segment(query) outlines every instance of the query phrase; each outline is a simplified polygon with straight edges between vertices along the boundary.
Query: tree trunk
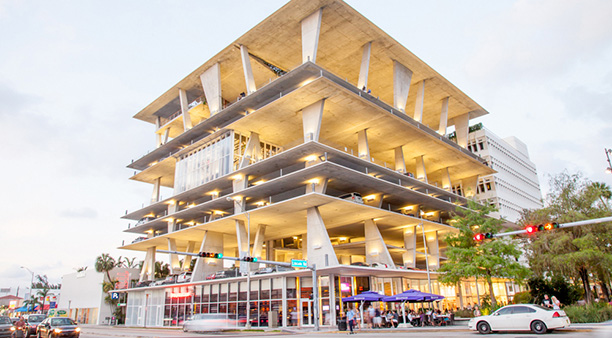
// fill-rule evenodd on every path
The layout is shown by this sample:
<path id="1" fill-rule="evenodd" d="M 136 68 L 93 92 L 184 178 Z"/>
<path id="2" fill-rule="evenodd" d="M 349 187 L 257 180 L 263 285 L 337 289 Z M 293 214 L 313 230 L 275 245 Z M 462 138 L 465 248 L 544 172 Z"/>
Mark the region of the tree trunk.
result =
<path id="1" fill-rule="evenodd" d="M 585 292 L 585 299 L 587 303 L 591 303 L 592 299 L 591 294 L 591 290 L 589 280 L 588 272 L 586 268 L 581 266 L 578 270 L 578 272 L 582 281 L 584 290 Z"/>
<path id="2" fill-rule="evenodd" d="M 495 297 L 493 288 L 492 277 L 489 270 L 487 273 L 486 279 L 488 283 L 489 287 L 489 291 L 491 300 L 491 305 L 492 309 L 495 309 L 497 306 L 497 302 Z"/>
<path id="3" fill-rule="evenodd" d="M 598 275 L 599 283 L 603 293 L 606 303 L 610 301 L 610 293 L 608 288 L 605 274 L 603 270 L 604 269 L 599 268 L 598 271 Z"/>

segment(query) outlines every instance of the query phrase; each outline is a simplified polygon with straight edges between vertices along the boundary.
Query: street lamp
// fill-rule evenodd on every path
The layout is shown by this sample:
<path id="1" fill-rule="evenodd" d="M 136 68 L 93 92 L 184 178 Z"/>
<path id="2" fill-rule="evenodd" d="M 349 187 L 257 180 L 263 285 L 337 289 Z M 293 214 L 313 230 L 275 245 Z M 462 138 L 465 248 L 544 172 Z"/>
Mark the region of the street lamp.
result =
<path id="1" fill-rule="evenodd" d="M 607 158 L 608 166 L 605 171 L 608 174 L 612 174 L 612 163 L 610 159 L 609 154 L 612 154 L 612 149 L 610 149 L 604 148 L 605 152 Z"/>
<path id="2" fill-rule="evenodd" d="M 237 200 L 230 197 L 226 197 L 226 200 L 237 203 L 245 214 L 247 218 L 247 251 L 246 256 L 251 258 L 250 247 L 250 216 L 247 210 L 245 205 L 242 200 Z M 250 314 L 250 294 L 251 290 L 250 271 L 250 267 L 251 263 L 247 263 L 247 296 L 246 317 L 245 329 L 251 329 Z M 245 262 L 243 261 L 240 263 L 242 264 Z"/>
<path id="3" fill-rule="evenodd" d="M 20 266 L 20 268 L 24 269 L 31 273 L 30 293 L 30 298 L 32 298 L 33 294 L 32 296 L 33 290 L 33 286 L 34 272 L 31 271 L 31 270 L 24 266 Z"/>

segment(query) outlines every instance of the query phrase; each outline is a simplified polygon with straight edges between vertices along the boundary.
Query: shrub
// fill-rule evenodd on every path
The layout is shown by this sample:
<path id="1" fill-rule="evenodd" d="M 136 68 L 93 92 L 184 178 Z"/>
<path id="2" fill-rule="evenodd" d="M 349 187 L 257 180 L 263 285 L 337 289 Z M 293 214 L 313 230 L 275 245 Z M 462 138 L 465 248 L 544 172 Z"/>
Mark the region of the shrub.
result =
<path id="1" fill-rule="evenodd" d="M 521 292 L 515 293 L 514 297 L 513 298 L 513 303 L 516 304 L 527 304 L 532 302 L 532 298 L 530 292 L 528 291 L 523 291 Z"/>
<path id="2" fill-rule="evenodd" d="M 612 319 L 612 306 L 604 302 L 594 302 L 596 303 L 588 304 L 583 306 L 577 305 L 573 305 L 564 307 L 563 309 L 566 313 L 570 319 L 572 323 L 597 323 L 607 321 Z"/>
<path id="3" fill-rule="evenodd" d="M 464 309 L 460 309 L 455 312 L 455 317 L 467 318 L 471 318 L 474 317 L 473 312 L 473 310 Z"/>

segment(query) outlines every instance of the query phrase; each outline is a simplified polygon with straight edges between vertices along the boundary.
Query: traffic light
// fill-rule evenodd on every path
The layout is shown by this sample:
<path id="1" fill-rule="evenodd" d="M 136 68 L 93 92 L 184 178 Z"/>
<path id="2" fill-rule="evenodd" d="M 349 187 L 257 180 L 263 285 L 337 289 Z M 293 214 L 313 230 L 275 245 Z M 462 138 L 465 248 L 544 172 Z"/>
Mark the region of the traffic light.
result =
<path id="1" fill-rule="evenodd" d="M 535 233 L 540 229 L 538 229 L 539 227 L 535 225 L 529 225 L 525 227 L 526 232 L 529 234 Z"/>
<path id="2" fill-rule="evenodd" d="M 204 252 L 199 252 L 198 255 L 199 257 L 210 258 L 214 258 L 218 259 L 223 258 L 223 254 L 222 253 Z"/>
<path id="3" fill-rule="evenodd" d="M 544 225 L 544 229 L 547 230 L 551 230 L 559 228 L 559 224 L 556 222 L 549 222 Z"/>
<path id="4" fill-rule="evenodd" d="M 241 260 L 247 262 L 252 262 L 254 263 L 258 261 L 258 258 L 257 257 L 253 257 L 245 256 L 247 257 L 242 257 Z"/>
<path id="5" fill-rule="evenodd" d="M 476 233 L 473 237 L 474 241 L 479 242 L 483 241 L 485 239 L 493 239 L 493 234 L 491 233 Z"/>

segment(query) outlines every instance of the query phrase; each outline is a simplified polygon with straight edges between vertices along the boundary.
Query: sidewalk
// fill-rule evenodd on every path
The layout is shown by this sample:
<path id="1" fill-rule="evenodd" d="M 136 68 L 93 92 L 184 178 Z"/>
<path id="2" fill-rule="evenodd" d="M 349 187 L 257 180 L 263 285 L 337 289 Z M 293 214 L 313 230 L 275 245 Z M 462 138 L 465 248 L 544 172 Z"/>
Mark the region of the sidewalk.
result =
<path id="1" fill-rule="evenodd" d="M 159 327 L 151 328 L 99 325 L 82 325 L 82 333 L 114 337 L 143 338 L 149 338 L 162 336 L 201 337 L 202 335 L 198 333 L 185 333 L 179 328 L 169 328 Z M 334 327 L 323 327 L 316 333 L 312 327 L 306 328 L 254 328 L 250 330 L 243 330 L 227 331 L 222 335 L 226 337 L 237 336 L 242 336 L 246 334 L 250 336 L 267 336 L 279 334 L 296 334 L 331 333 L 344 334 L 348 331 L 341 331 Z M 355 330 L 359 333 L 381 333 L 385 332 L 394 333 L 455 332 L 476 332 L 468 330 L 467 326 L 467 322 L 456 325 L 449 326 L 423 327 L 418 327 L 371 329 L 367 329 Z M 606 328 L 612 328 L 612 321 L 601 323 L 583 323 L 571 324 L 570 328 L 560 329 L 558 331 L 591 331 Z"/>

